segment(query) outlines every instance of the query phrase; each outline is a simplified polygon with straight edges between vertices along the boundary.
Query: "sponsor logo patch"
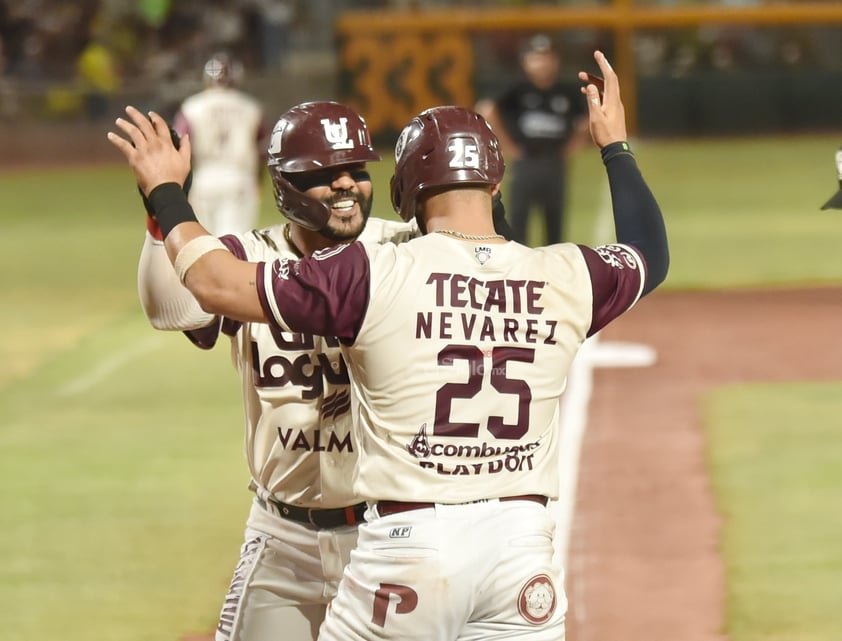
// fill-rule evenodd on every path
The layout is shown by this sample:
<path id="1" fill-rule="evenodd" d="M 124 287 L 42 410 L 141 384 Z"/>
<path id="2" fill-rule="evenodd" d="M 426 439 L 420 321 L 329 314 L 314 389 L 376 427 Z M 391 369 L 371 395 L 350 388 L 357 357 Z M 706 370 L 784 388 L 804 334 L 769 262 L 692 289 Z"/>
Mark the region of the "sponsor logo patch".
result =
<path id="1" fill-rule="evenodd" d="M 420 459 L 424 459 L 429 457 L 431 453 L 431 449 L 426 432 L 426 423 L 424 423 L 413 438 L 410 444 L 406 446 L 407 451 L 415 457 Z"/>
<path id="2" fill-rule="evenodd" d="M 474 249 L 475 253 L 475 257 L 478 262 L 483 266 L 491 257 L 492 249 L 488 246 L 476 246 Z"/>
<path id="3" fill-rule="evenodd" d="M 389 531 L 389 538 L 394 539 L 405 539 L 410 537 L 411 533 L 412 527 L 406 526 L 401 527 L 397 527 L 393 528 Z"/>

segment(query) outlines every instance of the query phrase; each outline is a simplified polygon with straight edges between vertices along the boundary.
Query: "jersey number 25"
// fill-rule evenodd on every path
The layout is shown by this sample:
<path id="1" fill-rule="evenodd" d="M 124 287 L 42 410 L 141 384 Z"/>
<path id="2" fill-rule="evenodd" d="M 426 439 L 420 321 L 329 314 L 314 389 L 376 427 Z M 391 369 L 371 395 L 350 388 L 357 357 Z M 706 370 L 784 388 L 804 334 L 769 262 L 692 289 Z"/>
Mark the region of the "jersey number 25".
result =
<path id="1" fill-rule="evenodd" d="M 455 361 L 467 361 L 469 374 L 467 382 L 447 383 L 438 389 L 436 396 L 435 419 L 433 433 L 442 436 L 479 437 L 480 423 L 451 421 L 451 406 L 454 399 L 471 399 L 481 391 L 485 377 L 485 354 L 478 347 L 471 345 L 448 345 L 438 353 L 438 365 L 453 366 Z M 516 424 L 506 424 L 501 416 L 488 416 L 488 431 L 497 439 L 519 439 L 527 432 L 529 424 L 529 411 L 532 393 L 528 383 L 521 379 L 512 379 L 507 376 L 507 364 L 511 361 L 530 363 L 534 362 L 534 349 L 504 346 L 491 348 L 490 355 L 491 359 L 490 384 L 498 393 L 513 395 L 519 400 Z"/>

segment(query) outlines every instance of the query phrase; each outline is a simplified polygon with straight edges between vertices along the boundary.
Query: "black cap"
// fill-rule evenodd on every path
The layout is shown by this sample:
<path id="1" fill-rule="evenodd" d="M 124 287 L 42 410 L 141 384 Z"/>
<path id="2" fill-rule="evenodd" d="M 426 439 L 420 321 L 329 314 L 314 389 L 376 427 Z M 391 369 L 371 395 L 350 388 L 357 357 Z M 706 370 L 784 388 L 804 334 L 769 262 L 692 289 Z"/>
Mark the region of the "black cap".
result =
<path id="1" fill-rule="evenodd" d="M 839 183 L 839 188 L 835 194 L 821 207 L 822 210 L 829 209 L 842 209 L 842 147 L 835 153 L 835 159 Z"/>
<path id="2" fill-rule="evenodd" d="M 552 40 L 548 35 L 542 33 L 534 35 L 528 40 L 523 48 L 523 53 L 553 53 L 555 50 Z"/>

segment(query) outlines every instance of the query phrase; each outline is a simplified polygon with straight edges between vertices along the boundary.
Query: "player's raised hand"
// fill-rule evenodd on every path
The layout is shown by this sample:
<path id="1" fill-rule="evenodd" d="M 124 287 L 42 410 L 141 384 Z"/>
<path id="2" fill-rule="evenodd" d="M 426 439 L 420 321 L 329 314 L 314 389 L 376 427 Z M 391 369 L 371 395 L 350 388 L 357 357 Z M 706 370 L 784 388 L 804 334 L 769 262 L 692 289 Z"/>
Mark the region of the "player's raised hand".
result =
<path id="1" fill-rule="evenodd" d="M 582 93 L 586 95 L 589 112 L 589 127 L 592 138 L 596 145 L 601 148 L 613 142 L 626 141 L 627 137 L 624 108 L 620 98 L 619 82 L 616 74 L 604 55 L 601 51 L 594 51 L 594 57 L 603 76 L 601 80 L 583 71 L 579 71 L 579 79 L 586 85 L 581 88 Z"/>
<path id="2" fill-rule="evenodd" d="M 158 185 L 169 182 L 174 182 L 183 185 L 190 171 L 190 142 L 188 136 L 182 136 L 179 150 L 175 148 L 168 125 L 161 116 L 151 111 L 148 118 L 133 106 L 126 106 L 126 113 L 129 119 L 118 118 L 115 123 L 128 139 L 109 131 L 106 138 L 121 151 L 128 161 L 142 192 L 147 195 Z"/>

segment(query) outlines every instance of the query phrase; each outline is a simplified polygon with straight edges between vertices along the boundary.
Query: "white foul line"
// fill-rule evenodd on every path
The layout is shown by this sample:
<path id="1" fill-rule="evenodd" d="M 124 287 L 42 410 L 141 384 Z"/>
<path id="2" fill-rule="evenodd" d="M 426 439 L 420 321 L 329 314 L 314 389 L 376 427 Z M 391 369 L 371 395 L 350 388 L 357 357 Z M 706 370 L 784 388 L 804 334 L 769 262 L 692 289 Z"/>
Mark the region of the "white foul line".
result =
<path id="1" fill-rule="evenodd" d="M 560 450 L 559 471 L 560 485 L 558 501 L 553 503 L 551 508 L 556 518 L 556 553 L 566 565 L 568 559 L 570 532 L 575 505 L 581 445 L 587 422 L 587 413 L 593 385 L 593 370 L 597 367 L 646 367 L 656 363 L 656 352 L 650 347 L 642 344 L 618 342 L 600 342 L 597 335 L 585 341 L 574 360 L 569 373 L 567 386 L 560 403 L 559 421 L 560 427 Z"/>
<path id="2" fill-rule="evenodd" d="M 549 509 L 555 517 L 556 525 L 554 558 L 566 568 L 575 560 L 569 558 L 571 530 L 576 501 L 578 475 L 582 441 L 586 427 L 588 410 L 593 384 L 593 370 L 597 367 L 643 367 L 653 365 L 658 357 L 655 350 L 648 345 L 619 342 L 600 342 L 598 334 L 584 342 L 571 365 L 565 391 L 560 401 L 559 417 L 560 439 L 559 474 L 559 499 L 550 503 Z M 610 192 L 606 183 L 598 209 L 594 228 L 595 244 L 609 243 L 612 232 L 610 224 L 612 208 Z M 575 612 L 577 620 L 582 621 L 586 618 L 583 599 L 575 594 L 569 594 L 568 600 L 577 602 Z M 574 588 L 582 589 L 584 581 L 581 575 L 581 567 L 577 567 L 578 574 Z"/>
<path id="3" fill-rule="evenodd" d="M 79 395 L 89 390 L 107 378 L 125 364 L 136 358 L 146 354 L 159 346 L 163 340 L 161 336 L 153 333 L 142 340 L 135 343 L 124 349 L 109 353 L 104 359 L 98 362 L 88 371 L 74 378 L 58 389 L 57 394 L 61 397 L 70 397 Z"/>

